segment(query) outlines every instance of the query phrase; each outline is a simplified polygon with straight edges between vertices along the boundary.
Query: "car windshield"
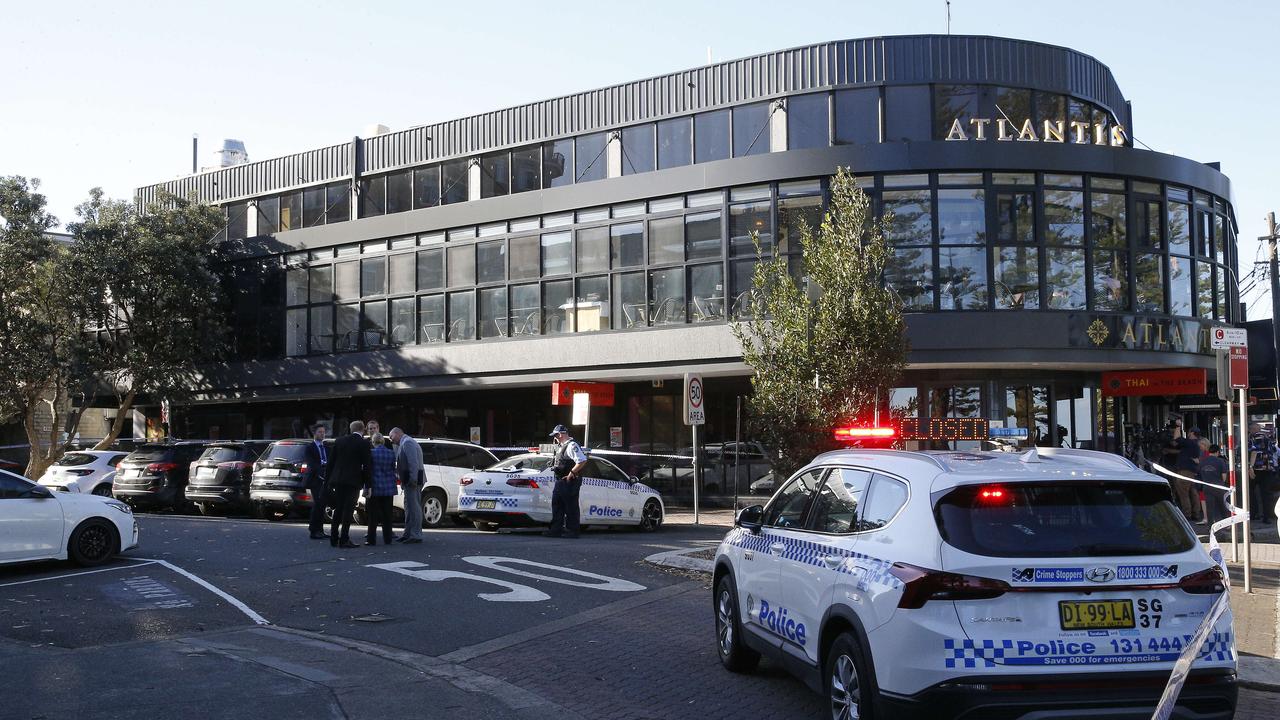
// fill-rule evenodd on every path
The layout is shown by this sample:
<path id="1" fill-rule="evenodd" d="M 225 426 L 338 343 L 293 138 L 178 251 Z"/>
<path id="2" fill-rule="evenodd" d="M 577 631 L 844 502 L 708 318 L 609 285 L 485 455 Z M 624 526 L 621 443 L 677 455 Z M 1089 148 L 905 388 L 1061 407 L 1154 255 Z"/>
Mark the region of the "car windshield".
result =
<path id="1" fill-rule="evenodd" d="M 508 458 L 488 468 L 493 471 L 507 471 L 519 469 L 529 469 L 537 471 L 541 471 L 545 470 L 550 466 L 552 458 L 544 455 L 530 454 L 525 454 Z"/>
<path id="2" fill-rule="evenodd" d="M 1173 504 L 1167 486 L 1148 482 L 1102 482 L 1062 483 L 998 483 L 962 486 L 949 492 L 936 504 L 935 515 L 944 541 L 961 550 L 985 556 L 1006 557 L 1086 557 L 1172 554 L 1191 549 L 1197 541 Z"/>
<path id="3" fill-rule="evenodd" d="M 276 461 L 291 462 L 305 461 L 306 457 L 307 444 L 300 442 L 277 442 L 261 455 L 260 461 L 268 462 Z"/>
<path id="4" fill-rule="evenodd" d="M 140 447 L 130 454 L 125 460 L 125 462 L 155 462 L 165 460 L 173 450 L 173 446 L 157 445 L 145 445 Z"/>
<path id="5" fill-rule="evenodd" d="M 55 463 L 58 466 L 68 467 L 92 464 L 95 460 L 96 456 L 86 453 L 67 453 Z"/>
<path id="6" fill-rule="evenodd" d="M 240 457 L 242 450 L 237 447 L 211 447 L 206 449 L 198 460 L 204 464 L 212 464 L 237 461 Z"/>

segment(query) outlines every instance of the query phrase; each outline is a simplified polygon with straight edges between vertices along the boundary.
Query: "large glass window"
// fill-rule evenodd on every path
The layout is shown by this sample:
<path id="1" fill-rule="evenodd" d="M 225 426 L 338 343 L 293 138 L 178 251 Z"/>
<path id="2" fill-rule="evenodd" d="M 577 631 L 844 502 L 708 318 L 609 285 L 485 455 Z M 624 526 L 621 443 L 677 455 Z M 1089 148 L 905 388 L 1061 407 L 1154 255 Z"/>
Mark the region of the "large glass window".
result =
<path id="1" fill-rule="evenodd" d="M 1137 200 L 1135 204 L 1135 241 L 1137 246 L 1143 249 L 1159 251 L 1163 246 L 1161 235 L 1161 218 L 1163 214 L 1160 203 L 1156 201 L 1147 201 Z"/>
<path id="2" fill-rule="evenodd" d="M 329 184 L 325 190 L 325 223 L 330 224 L 350 220 L 350 201 L 351 189 L 348 183 L 343 182 Z"/>
<path id="3" fill-rule="evenodd" d="M 1164 313 L 1164 256 L 1160 254 L 1148 253 L 1138 253 L 1135 259 L 1134 274 L 1136 311 L 1143 312 Z"/>
<path id="4" fill-rule="evenodd" d="M 543 326 L 545 334 L 555 334 L 575 332 L 576 306 L 573 300 L 573 284 L 571 280 L 563 280 L 543 283 Z"/>
<path id="5" fill-rule="evenodd" d="M 333 353 L 334 340 L 333 335 L 333 305 L 322 305 L 311 307 L 309 311 L 310 322 L 308 346 L 311 353 Z"/>
<path id="6" fill-rule="evenodd" d="M 1190 254 L 1191 250 L 1190 237 L 1191 233 L 1189 207 L 1183 203 L 1171 202 L 1168 205 L 1168 218 L 1167 233 L 1170 252 L 1184 254 Z"/>
<path id="7" fill-rule="evenodd" d="M 549 188 L 566 186 L 573 183 L 574 171 L 573 138 L 567 138 L 543 143 L 542 148 L 543 180 L 544 186 Z"/>
<path id="8" fill-rule="evenodd" d="M 1096 247 L 1120 248 L 1127 247 L 1127 236 L 1125 196 L 1121 194 L 1092 192 L 1091 197 L 1091 219 L 1092 241 Z"/>
<path id="9" fill-rule="evenodd" d="M 773 236 L 771 225 L 771 216 L 772 203 L 767 200 L 730 205 L 729 213 L 730 255 L 735 256 L 757 255 L 752 235 L 757 232 L 761 253 L 768 255 L 774 251 Z"/>
<path id="10" fill-rule="evenodd" d="M 360 297 L 360 266 L 358 261 L 350 261 L 335 264 L 335 293 L 338 300 L 352 300 Z"/>
<path id="11" fill-rule="evenodd" d="M 1214 315 L 1213 269 L 1211 263 L 1196 261 L 1195 265 L 1196 273 L 1196 280 L 1197 316 L 1212 319 Z"/>
<path id="12" fill-rule="evenodd" d="M 878 143 L 880 139 L 879 89 L 875 87 L 836 91 L 833 96 L 834 118 L 835 116 L 834 141 L 836 145 Z"/>
<path id="13" fill-rule="evenodd" d="M 307 323 L 308 313 L 306 308 L 288 309 L 286 318 L 285 354 L 289 357 L 300 356 L 307 353 Z"/>
<path id="14" fill-rule="evenodd" d="M 1093 285 L 1092 307 L 1096 310 L 1128 310 L 1128 252 L 1124 250 L 1095 250 L 1092 255 Z"/>
<path id="15" fill-rule="evenodd" d="M 280 206 L 280 197 L 261 198 L 256 201 L 257 219 L 257 235 L 273 235 L 279 230 Z"/>
<path id="16" fill-rule="evenodd" d="M 418 315 L 419 341 L 423 343 L 442 342 L 445 338 L 445 312 L 444 299 L 442 295 L 431 295 L 418 297 Z"/>
<path id="17" fill-rule="evenodd" d="M 329 265 L 309 268 L 309 303 L 328 303 L 334 300 L 333 280 L 333 267 Z"/>
<path id="18" fill-rule="evenodd" d="M 475 300 L 473 291 L 450 293 L 448 297 L 449 307 L 449 329 L 447 338 L 449 342 L 475 339 L 476 334 L 475 319 Z"/>
<path id="19" fill-rule="evenodd" d="M 360 316 L 359 305 L 354 303 L 335 306 L 336 312 L 335 341 L 336 345 L 335 349 L 339 352 L 357 350 L 359 346 L 359 334 Z"/>
<path id="20" fill-rule="evenodd" d="M 417 254 L 417 290 L 433 290 L 442 288 L 444 284 L 443 249 L 439 248 L 421 250 Z"/>
<path id="21" fill-rule="evenodd" d="M 1011 125 L 1010 130 L 1011 134 L 1017 134 L 1023 126 L 1025 122 L 1033 118 L 1032 105 L 1032 91 L 1023 88 L 995 87 L 994 91 L 995 113 L 997 118 L 1007 118 Z"/>
<path id="22" fill-rule="evenodd" d="M 691 117 L 680 117 L 661 121 L 657 123 L 657 155 L 658 169 L 666 169 L 692 164 L 692 136 Z"/>
<path id="23" fill-rule="evenodd" d="M 387 277 L 386 270 L 386 257 L 381 257 L 361 259 L 361 296 L 365 297 L 385 294 Z"/>
<path id="24" fill-rule="evenodd" d="M 707 322 L 723 320 L 725 312 L 723 282 L 723 267 L 721 263 L 690 266 L 689 271 L 689 316 L 693 322 Z"/>
<path id="25" fill-rule="evenodd" d="M 367 349 L 381 347 L 387 344 L 387 304 L 385 300 L 362 303 L 361 316 L 361 346 Z"/>
<path id="26" fill-rule="evenodd" d="M 793 150 L 828 147 L 829 143 L 829 108 L 828 95 L 824 93 L 791 97 L 787 99 L 787 131 L 788 139 L 787 150 Z"/>
<path id="27" fill-rule="evenodd" d="M 291 268 L 286 271 L 286 305 L 305 305 L 308 301 L 308 271 L 304 268 Z"/>
<path id="28" fill-rule="evenodd" d="M 413 297 L 391 299 L 388 325 L 390 344 L 397 346 L 416 343 L 415 301 Z"/>
<path id="29" fill-rule="evenodd" d="M 685 323 L 685 285 L 684 268 L 670 268 L 672 269 L 650 271 L 650 318 L 653 325 Z"/>
<path id="30" fill-rule="evenodd" d="M 401 253 L 387 257 L 389 276 L 389 293 L 394 294 L 402 294 L 414 292 L 416 286 L 415 279 L 415 255 L 411 253 Z"/>
<path id="31" fill-rule="evenodd" d="M 302 218 L 302 194 L 297 191 L 280 196 L 280 221 L 279 230 L 286 231 L 299 228 Z"/>
<path id="32" fill-rule="evenodd" d="M 643 272 L 632 272 L 613 275 L 614 289 L 613 293 L 614 313 L 620 328 L 646 327 L 648 318 L 646 300 L 645 276 Z"/>
<path id="33" fill-rule="evenodd" d="M 518 193 L 542 189 L 542 170 L 541 147 L 536 145 L 517 149 L 511 151 L 511 171 L 512 193 Z"/>
<path id="34" fill-rule="evenodd" d="M 801 248 L 802 228 L 808 228 L 811 235 L 815 235 L 822 221 L 823 211 L 823 200 L 821 195 L 793 197 L 780 197 L 778 201 L 778 253 L 799 252 Z"/>
<path id="35" fill-rule="evenodd" d="M 386 210 L 387 214 L 403 212 L 410 210 L 412 206 L 412 176 L 409 170 L 393 173 L 386 176 Z"/>
<path id="36" fill-rule="evenodd" d="M 1035 243 L 1035 223 L 1034 193 L 1028 192 L 1017 192 L 997 191 L 995 195 L 997 225 L 996 240 L 1001 243 Z"/>
<path id="37" fill-rule="evenodd" d="M 622 161 L 622 175 L 629 175 L 653 171 L 655 167 L 655 126 L 651 123 L 623 129 L 621 141 Z"/>
<path id="38" fill-rule="evenodd" d="M 610 226 L 611 252 L 611 264 L 613 268 L 630 267 L 642 265 L 644 260 L 643 224 L 639 222 Z"/>
<path id="39" fill-rule="evenodd" d="M 506 337 L 508 333 L 507 320 L 508 316 L 507 291 L 505 287 L 493 287 L 479 290 L 479 337 L 483 338 L 498 337 Z"/>
<path id="40" fill-rule="evenodd" d="M 938 212 L 939 242 L 944 245 L 985 243 L 986 239 L 984 190 L 979 189 L 940 189 L 938 193 Z"/>
<path id="41" fill-rule="evenodd" d="M 485 198 L 505 195 L 509 193 L 510 183 L 510 158 L 508 153 L 504 151 L 482 155 L 479 162 L 480 171 L 481 198 Z"/>
<path id="42" fill-rule="evenodd" d="M 885 139 L 892 142 L 929 141 L 932 135 L 929 119 L 931 104 L 930 92 L 928 86 L 918 85 L 889 85 L 884 87 Z"/>
<path id="43" fill-rule="evenodd" d="M 556 233 L 541 235 L 542 257 L 542 275 L 547 276 L 566 274 L 572 272 L 572 232 L 565 231 Z"/>
<path id="44" fill-rule="evenodd" d="M 737 106 L 732 109 L 733 139 L 733 156 L 738 157 L 768 153 L 771 149 L 771 139 L 769 130 L 770 118 L 770 102 Z"/>
<path id="45" fill-rule="evenodd" d="M 1081 245 L 1084 241 L 1084 216 L 1083 193 L 1078 191 L 1045 188 L 1045 199 L 1046 242 L 1051 245 Z"/>
<path id="46" fill-rule="evenodd" d="M 1048 308 L 1057 310 L 1082 309 L 1086 307 L 1085 255 L 1083 249 L 1073 248 L 1052 248 L 1047 248 L 1047 272 L 1045 283 L 1048 290 Z"/>
<path id="47" fill-rule="evenodd" d="M 448 247 L 447 260 L 448 285 L 451 287 L 470 286 L 475 284 L 475 249 L 473 245 Z"/>
<path id="48" fill-rule="evenodd" d="M 469 196 L 469 164 L 467 160 L 456 160 L 441 164 L 441 204 L 451 204 L 468 201 Z"/>
<path id="49" fill-rule="evenodd" d="M 933 260 L 931 247 L 899 247 L 895 248 L 886 265 L 885 276 L 886 283 L 892 287 L 902 301 L 904 310 L 909 311 L 932 311 L 934 306 Z"/>
<path id="50" fill-rule="evenodd" d="M 986 251 L 985 247 L 953 247 L 949 246 L 940 248 L 939 254 L 938 277 L 940 310 L 981 310 L 987 308 L 987 282 Z"/>
<path id="51" fill-rule="evenodd" d="M 730 281 L 731 293 L 729 297 L 729 313 L 731 318 L 736 320 L 751 316 L 751 293 L 753 286 L 754 270 L 757 264 L 756 259 L 750 259 L 730 262 Z"/>
<path id="52" fill-rule="evenodd" d="M 1039 279 L 1038 250 L 1032 246 L 995 247 L 993 274 L 994 301 L 996 309 L 1039 309 Z"/>
<path id="53" fill-rule="evenodd" d="M 307 188 L 303 191 L 302 213 L 303 227 L 312 227 L 324 224 L 325 202 L 325 187 L 319 186 Z"/>
<path id="54" fill-rule="evenodd" d="M 540 297 L 538 283 L 522 285 L 515 285 L 510 288 L 510 319 L 512 336 L 527 335 L 538 335 L 541 331 Z"/>
<path id="55" fill-rule="evenodd" d="M 721 212 L 717 210 L 713 212 L 694 214 L 684 216 L 685 229 L 686 257 L 691 260 L 722 257 L 722 243 Z"/>
<path id="56" fill-rule="evenodd" d="M 694 162 L 699 163 L 728 159 L 730 152 L 730 111 L 726 109 L 701 113 L 694 116 Z"/>
<path id="57" fill-rule="evenodd" d="M 889 232 L 891 243 L 901 245 L 926 245 L 932 243 L 932 228 L 933 216 L 929 189 L 916 190 L 886 191 L 882 194 L 882 208 L 887 217 L 891 212 L 893 216 Z"/>
<path id="58" fill-rule="evenodd" d="M 506 274 L 506 242 L 502 240 L 480 242 L 476 246 L 476 267 L 477 283 L 481 284 L 504 281 Z"/>
<path id="59" fill-rule="evenodd" d="M 582 182 L 592 181 L 605 179 L 607 172 L 607 161 L 605 157 L 606 139 L 605 132 L 578 136 L 575 140 L 576 164 L 575 182 Z"/>
<path id="60" fill-rule="evenodd" d="M 610 319 L 609 277 L 604 275 L 593 277 L 577 279 L 576 308 L 576 323 L 578 332 L 588 332 L 609 329 Z"/>
<path id="61" fill-rule="evenodd" d="M 580 273 L 584 272 L 607 271 L 609 267 L 610 256 L 609 243 L 609 228 L 605 226 L 590 228 L 576 231 L 576 270 Z"/>
<path id="62" fill-rule="evenodd" d="M 1193 316 L 1191 272 L 1191 262 L 1189 258 L 1177 256 L 1169 256 L 1169 311 L 1171 315 Z"/>
<path id="63" fill-rule="evenodd" d="M 945 140 L 952 131 L 957 120 L 964 136 L 976 139 L 984 139 L 994 136 L 995 132 L 984 123 L 971 123 L 971 120 L 983 117 L 979 108 L 979 87 L 975 85 L 960 85 L 940 84 L 935 86 L 934 95 L 934 140 Z"/>
<path id="64" fill-rule="evenodd" d="M 440 189 L 440 168 L 437 164 L 429 167 L 415 169 L 413 173 L 414 197 L 413 208 L 426 208 L 438 206 L 441 200 Z"/>
<path id="65" fill-rule="evenodd" d="M 538 236 L 524 236 L 510 239 L 510 276 L 513 280 L 538 278 L 540 271 L 540 240 Z"/>
<path id="66" fill-rule="evenodd" d="M 649 221 L 649 264 L 654 265 L 680 262 L 684 261 L 684 218 L 677 216 Z"/>

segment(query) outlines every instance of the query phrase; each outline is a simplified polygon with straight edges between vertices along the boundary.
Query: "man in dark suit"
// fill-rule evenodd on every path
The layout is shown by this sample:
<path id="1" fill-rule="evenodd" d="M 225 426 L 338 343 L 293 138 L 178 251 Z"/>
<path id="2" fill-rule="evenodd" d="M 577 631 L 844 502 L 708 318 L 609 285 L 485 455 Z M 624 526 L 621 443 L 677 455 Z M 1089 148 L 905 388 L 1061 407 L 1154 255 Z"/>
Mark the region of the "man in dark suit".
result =
<path id="1" fill-rule="evenodd" d="M 363 437 L 364 423 L 358 420 L 350 423 L 350 433 L 336 440 L 330 453 L 327 469 L 327 491 L 330 495 L 334 511 L 330 535 L 331 545 L 335 547 L 352 548 L 358 547 L 349 541 L 349 531 L 358 494 L 361 488 L 370 484 L 373 461 L 370 443 Z"/>
<path id="2" fill-rule="evenodd" d="M 309 521 L 310 539 L 322 539 L 330 537 L 324 533 L 325 510 L 326 506 L 325 488 L 328 450 L 324 445 L 327 429 L 322 425 L 316 425 L 313 429 L 313 443 L 307 447 L 306 460 L 309 470 L 306 487 L 311 492 L 312 504 Z"/>

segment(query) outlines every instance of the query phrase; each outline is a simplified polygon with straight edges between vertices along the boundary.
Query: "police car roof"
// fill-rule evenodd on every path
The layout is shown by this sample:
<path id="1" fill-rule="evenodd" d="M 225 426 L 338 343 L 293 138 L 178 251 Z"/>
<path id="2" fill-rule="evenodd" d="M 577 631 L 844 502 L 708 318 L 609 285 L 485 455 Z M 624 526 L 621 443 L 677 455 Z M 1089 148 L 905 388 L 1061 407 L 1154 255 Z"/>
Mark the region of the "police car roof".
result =
<path id="1" fill-rule="evenodd" d="M 1164 482 L 1162 478 L 1143 471 L 1123 457 L 1106 452 L 1060 448 L 1032 448 L 1022 452 L 970 451 L 916 451 L 856 449 L 832 451 L 815 458 L 814 463 L 844 462 L 881 469 L 908 478 L 945 478 L 955 484 L 1000 481 L 1024 481 L 1076 479 L 1101 479 Z"/>

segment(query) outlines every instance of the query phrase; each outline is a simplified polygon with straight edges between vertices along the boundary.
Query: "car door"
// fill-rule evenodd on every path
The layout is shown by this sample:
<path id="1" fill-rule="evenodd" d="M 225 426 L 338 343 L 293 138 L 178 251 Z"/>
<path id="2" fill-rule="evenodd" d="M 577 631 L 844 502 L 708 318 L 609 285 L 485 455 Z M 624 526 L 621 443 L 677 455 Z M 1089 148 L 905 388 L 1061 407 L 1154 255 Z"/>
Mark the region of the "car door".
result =
<path id="1" fill-rule="evenodd" d="M 14 474 L 0 471 L 0 563 L 49 557 L 56 555 L 62 549 L 64 530 L 62 509 L 59 501 L 53 497 L 31 497 L 27 494 L 36 485 Z"/>
<path id="2" fill-rule="evenodd" d="M 634 519 L 637 514 L 632 503 L 626 500 L 630 494 L 620 488 L 628 486 L 623 475 L 609 464 L 596 458 L 589 458 L 583 470 L 583 477 L 579 495 L 580 517 L 583 523 L 600 524 L 616 524 L 629 522 L 628 510 L 632 510 L 630 519 Z"/>
<path id="3" fill-rule="evenodd" d="M 781 568 L 789 552 L 793 556 L 799 549 L 797 543 L 804 528 L 808 509 L 827 469 L 819 468 L 804 472 L 788 482 L 766 507 L 762 519 L 760 551 L 744 550 L 740 581 L 739 603 L 743 614 L 743 622 L 770 638 L 773 643 L 790 644 L 792 652 L 803 644 L 816 641 L 805 636 L 805 643 L 797 643 L 796 625 L 791 620 L 782 588 Z"/>

